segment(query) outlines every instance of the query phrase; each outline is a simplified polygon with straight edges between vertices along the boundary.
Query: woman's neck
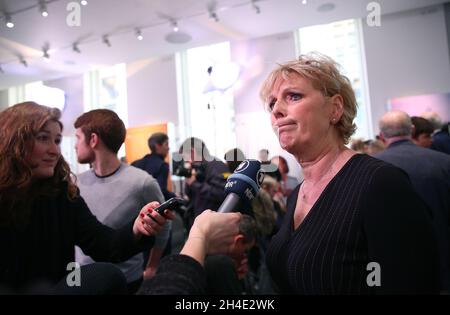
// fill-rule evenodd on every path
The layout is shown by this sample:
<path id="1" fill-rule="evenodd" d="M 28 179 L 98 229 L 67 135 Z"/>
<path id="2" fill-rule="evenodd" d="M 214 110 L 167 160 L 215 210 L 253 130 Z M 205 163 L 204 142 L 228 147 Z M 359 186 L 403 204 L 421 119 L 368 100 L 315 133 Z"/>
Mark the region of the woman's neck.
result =
<path id="1" fill-rule="evenodd" d="M 305 161 L 300 161 L 305 181 L 312 183 L 316 183 L 325 178 L 334 176 L 337 172 L 348 159 L 353 155 L 349 149 L 343 145 L 341 146 L 333 146 L 324 150 L 313 158 L 309 160 Z"/>

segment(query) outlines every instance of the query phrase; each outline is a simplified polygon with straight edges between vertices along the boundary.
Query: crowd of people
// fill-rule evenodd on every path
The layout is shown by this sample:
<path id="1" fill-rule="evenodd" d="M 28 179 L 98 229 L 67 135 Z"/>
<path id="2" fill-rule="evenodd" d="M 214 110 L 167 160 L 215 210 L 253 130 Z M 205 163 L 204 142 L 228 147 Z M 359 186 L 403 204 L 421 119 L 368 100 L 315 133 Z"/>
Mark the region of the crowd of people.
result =
<path id="1" fill-rule="evenodd" d="M 2 249 L 0 264 L 0 293 L 77 294 L 354 294 L 437 294 L 450 292 L 450 147 L 449 124 L 396 111 L 387 112 L 379 121 L 379 134 L 375 140 L 350 140 L 356 129 L 357 102 L 350 82 L 332 59 L 320 54 L 309 54 L 277 66 L 264 81 L 260 94 L 281 148 L 292 155 L 302 170 L 302 175 L 290 171 L 286 156 L 270 156 L 268 149 L 261 149 L 258 157 L 266 174 L 259 192 L 250 204 L 238 204 L 232 213 L 216 212 L 226 197 L 224 189 L 228 178 L 247 156 L 240 148 L 231 148 L 222 159 L 212 155 L 201 139 L 190 137 L 180 145 L 178 152 L 182 158 L 181 169 L 176 171 L 183 176 L 184 190 L 176 194 L 168 189 L 170 174 L 168 136 L 162 132 L 148 135 L 149 154 L 129 165 L 118 158 L 117 154 L 126 137 L 124 122 L 112 110 L 96 109 L 83 114 L 74 121 L 78 162 L 90 164 L 90 170 L 74 176 L 61 153 L 62 125 L 60 111 L 31 102 L 15 104 L 0 113 L 0 242 Z M 173 220 L 181 216 L 186 234 L 181 251 L 172 249 Z M 160 204 L 174 197 L 184 198 L 186 203 L 181 210 L 167 209 L 162 215 L 155 210 Z M 81 275 L 82 282 L 70 281 L 72 263 Z"/>

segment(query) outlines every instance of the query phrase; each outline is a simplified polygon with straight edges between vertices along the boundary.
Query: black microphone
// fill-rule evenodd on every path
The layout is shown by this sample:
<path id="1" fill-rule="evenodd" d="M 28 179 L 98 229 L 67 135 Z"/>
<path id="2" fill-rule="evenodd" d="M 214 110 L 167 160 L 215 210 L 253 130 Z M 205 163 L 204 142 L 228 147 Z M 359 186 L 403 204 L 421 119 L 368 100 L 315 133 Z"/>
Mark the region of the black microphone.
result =
<path id="1" fill-rule="evenodd" d="M 240 201 L 242 201 L 246 204 L 250 204 L 253 199 L 258 193 L 264 177 L 264 173 L 261 169 L 261 162 L 257 160 L 249 159 L 243 161 L 236 169 L 232 175 L 230 175 L 225 186 L 225 192 L 227 195 L 217 212 L 230 212 L 234 210 Z"/>

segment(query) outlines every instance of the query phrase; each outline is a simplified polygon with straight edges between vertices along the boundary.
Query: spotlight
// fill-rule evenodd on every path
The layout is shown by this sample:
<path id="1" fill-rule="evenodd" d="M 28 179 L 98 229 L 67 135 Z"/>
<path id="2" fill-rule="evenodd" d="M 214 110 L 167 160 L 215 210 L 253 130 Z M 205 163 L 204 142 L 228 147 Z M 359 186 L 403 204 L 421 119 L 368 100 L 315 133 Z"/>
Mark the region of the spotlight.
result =
<path id="1" fill-rule="evenodd" d="M 50 54 L 49 56 L 48 50 L 43 50 L 43 57 L 48 60 L 50 59 Z"/>
<path id="2" fill-rule="evenodd" d="M 209 11 L 209 18 L 215 20 L 215 22 L 219 22 L 219 19 L 215 11 L 211 9 Z"/>
<path id="3" fill-rule="evenodd" d="M 174 32 L 178 32 L 179 30 L 179 28 L 177 23 L 174 19 L 173 21 L 172 19 L 171 24 Z"/>
<path id="4" fill-rule="evenodd" d="M 261 11 L 260 7 L 256 4 L 256 0 L 252 0 L 251 3 L 252 1 L 252 6 L 256 13 L 256 14 L 260 14 L 261 12 Z"/>
<path id="5" fill-rule="evenodd" d="M 80 1 L 81 5 L 86 6 L 88 3 L 89 2 L 85 0 L 81 0 L 83 1 Z"/>
<path id="6" fill-rule="evenodd" d="M 215 22 L 219 22 L 219 19 L 216 11 L 217 7 L 217 3 L 213 0 L 214 1 L 209 2 L 207 6 L 207 9 L 209 14 L 209 18 L 215 20 Z"/>
<path id="7" fill-rule="evenodd" d="M 28 67 L 28 62 L 27 64 L 26 60 L 22 57 L 21 56 L 19 60 L 20 62 L 24 67 Z"/>
<path id="8" fill-rule="evenodd" d="M 302 0 L 302 4 L 305 5 L 307 4 L 307 0 Z"/>
<path id="9" fill-rule="evenodd" d="M 47 17 L 48 15 L 47 5 L 46 5 L 45 1 L 39 1 L 39 5 L 41 14 L 43 17 Z"/>
<path id="10" fill-rule="evenodd" d="M 10 15 L 9 14 L 5 14 L 5 17 L 6 25 L 8 28 L 12 28 L 14 27 L 14 23 L 13 23 Z"/>
<path id="11" fill-rule="evenodd" d="M 107 45 L 109 47 L 111 47 L 111 44 L 107 35 L 104 35 L 102 39 L 103 43 Z"/>
<path id="12" fill-rule="evenodd" d="M 77 43 L 74 43 L 72 46 L 73 51 L 77 53 L 81 53 L 81 52 L 79 48 Z"/>
<path id="13" fill-rule="evenodd" d="M 143 36 L 141 31 L 140 29 L 136 29 L 136 36 L 139 41 L 142 41 L 143 40 Z"/>

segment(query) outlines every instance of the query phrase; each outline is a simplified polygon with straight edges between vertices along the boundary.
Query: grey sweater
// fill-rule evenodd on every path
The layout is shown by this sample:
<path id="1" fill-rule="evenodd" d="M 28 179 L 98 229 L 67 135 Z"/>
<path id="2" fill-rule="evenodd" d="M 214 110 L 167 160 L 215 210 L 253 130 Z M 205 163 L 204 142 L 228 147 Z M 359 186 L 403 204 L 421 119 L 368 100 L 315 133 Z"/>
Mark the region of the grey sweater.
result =
<path id="1" fill-rule="evenodd" d="M 78 185 L 81 195 L 84 199 L 92 212 L 100 222 L 112 228 L 119 228 L 136 218 L 139 212 L 144 205 L 152 201 L 164 202 L 164 198 L 157 182 L 152 176 L 137 168 L 125 164 L 121 164 L 120 168 L 114 173 L 106 177 L 98 177 L 92 169 L 78 175 Z M 125 275 L 129 283 L 138 279 L 142 276 L 143 268 L 143 255 L 140 253 L 126 261 L 117 265 Z M 154 247 L 162 249 L 165 247 L 169 236 L 171 224 L 169 220 L 155 238 L 155 242 Z M 94 261 L 89 257 L 84 255 L 81 250 L 77 247 L 76 256 L 76 260 L 82 264 L 92 263 Z"/>

